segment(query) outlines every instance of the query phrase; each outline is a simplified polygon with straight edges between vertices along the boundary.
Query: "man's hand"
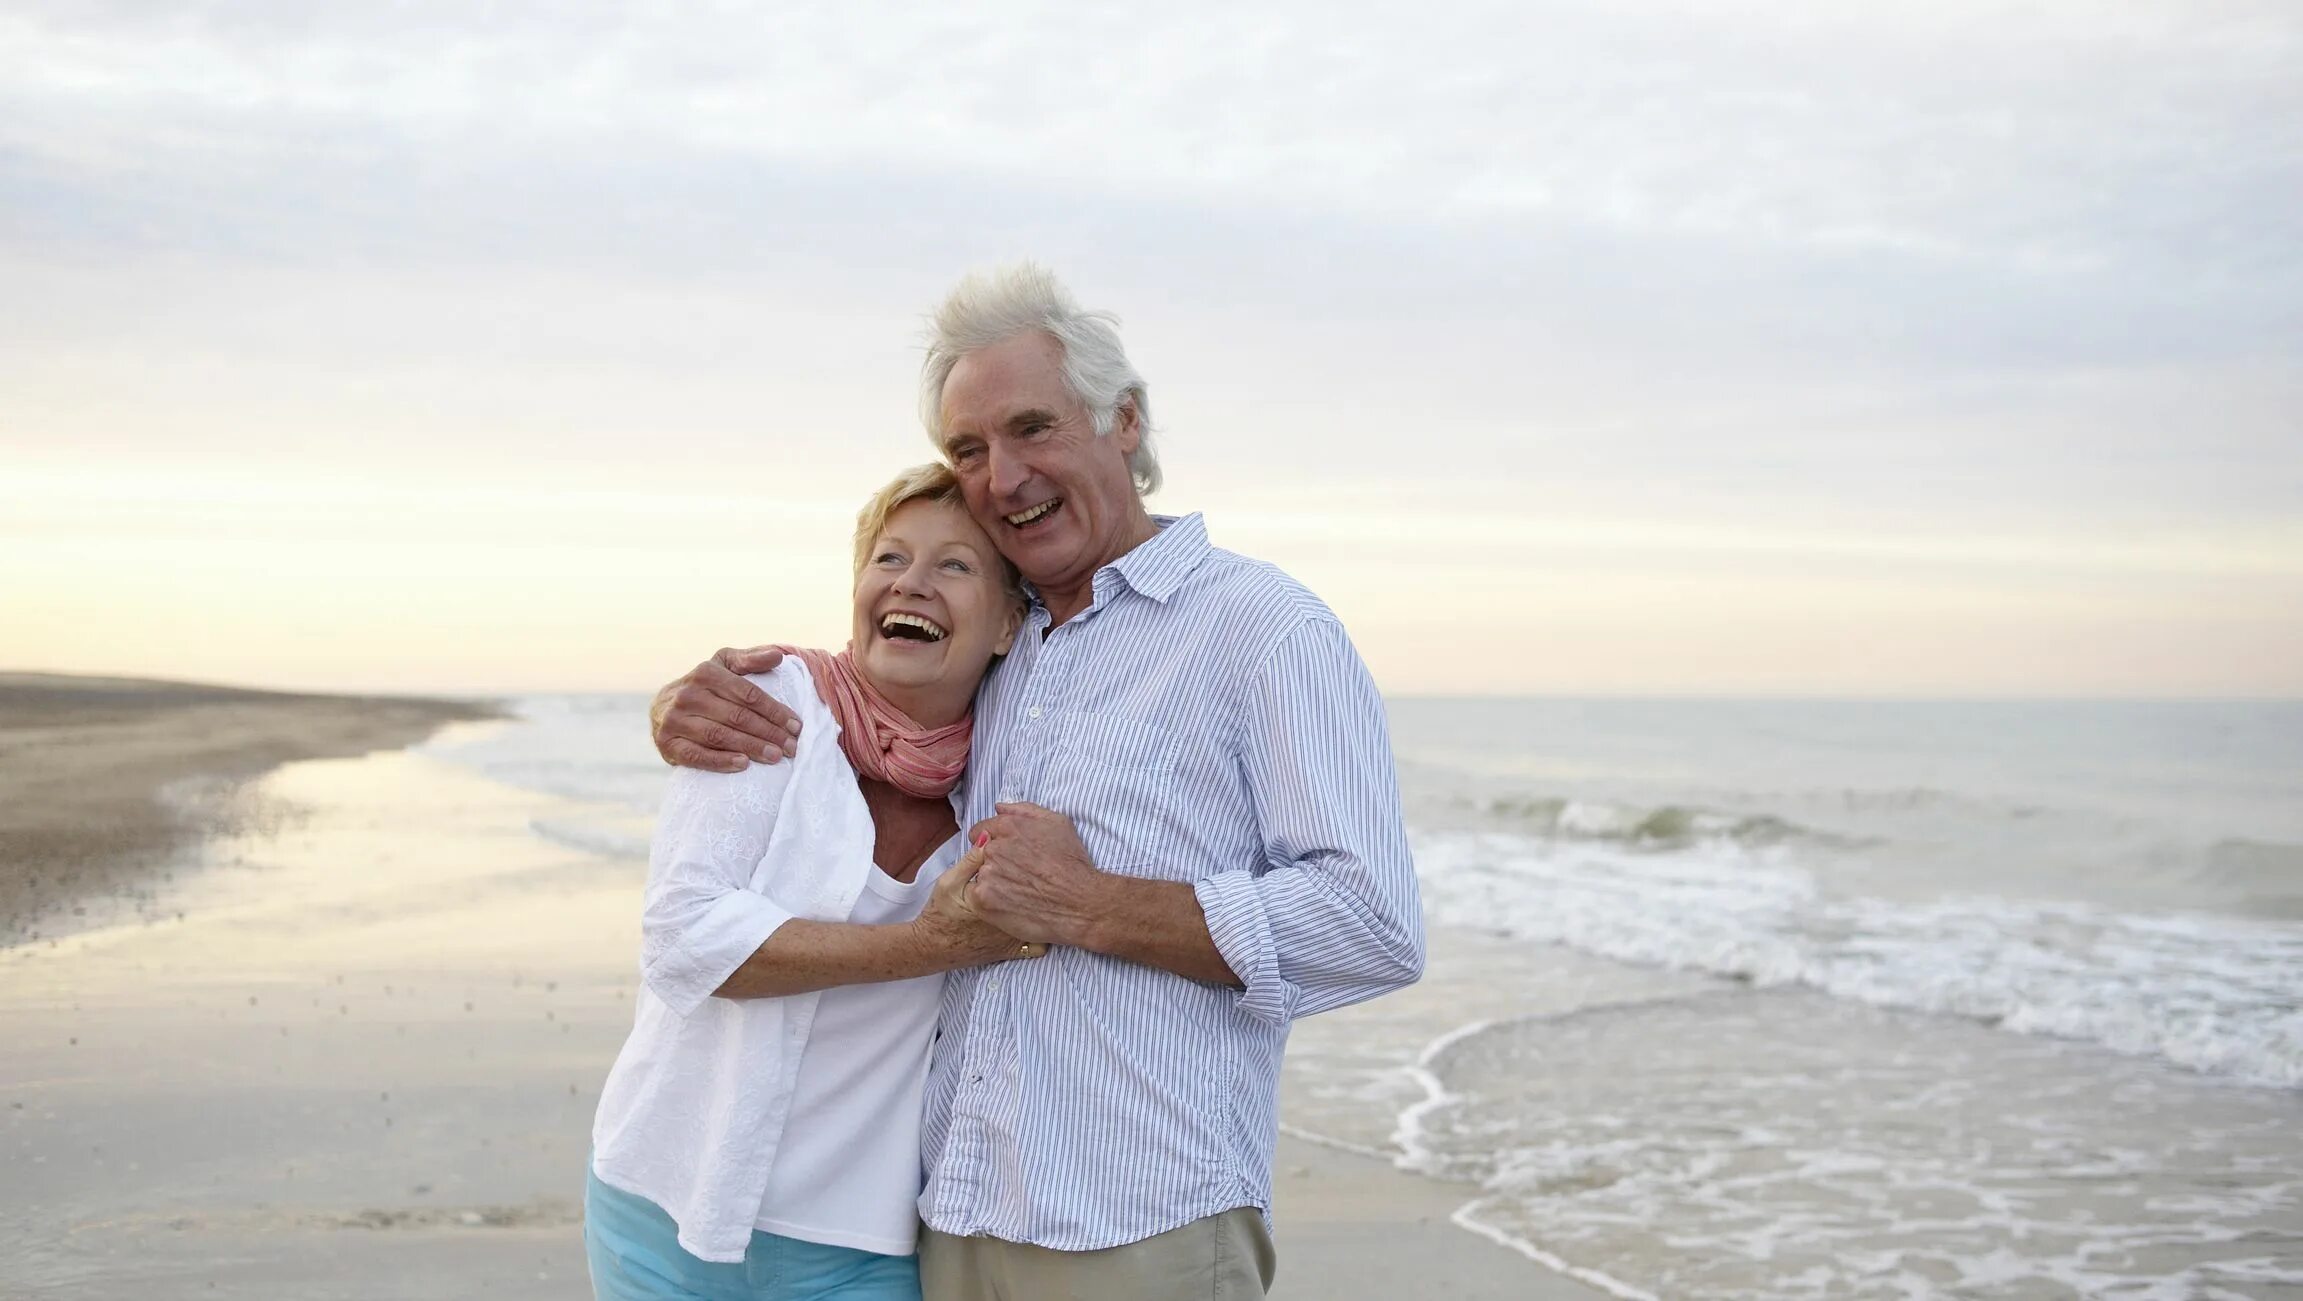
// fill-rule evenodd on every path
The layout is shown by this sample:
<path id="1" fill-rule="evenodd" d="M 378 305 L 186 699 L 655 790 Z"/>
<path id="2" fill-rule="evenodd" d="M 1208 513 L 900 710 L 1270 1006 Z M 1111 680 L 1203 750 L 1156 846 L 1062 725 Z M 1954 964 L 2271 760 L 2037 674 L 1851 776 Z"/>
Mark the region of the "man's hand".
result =
<path id="1" fill-rule="evenodd" d="M 1022 941 L 987 920 L 973 898 L 972 884 L 982 864 L 982 850 L 971 850 L 935 883 L 928 903 L 913 924 L 934 953 L 948 958 L 952 966 L 969 966 L 1012 959 L 1045 956 L 1046 944 Z"/>
<path id="2" fill-rule="evenodd" d="M 1165 970 L 1200 982 L 1237 988 L 1243 984 L 1215 944 L 1193 885 L 1106 872 L 1096 867 L 1068 817 L 1031 803 L 1000 803 L 995 816 L 969 830 L 983 860 L 968 894 L 975 908 L 988 921 L 1020 940 L 1079 948 Z"/>
<path id="3" fill-rule="evenodd" d="M 983 858 L 969 896 L 984 917 L 1020 940 L 1085 947 L 1091 925 L 1105 913 L 1105 890 L 1110 878 L 1095 866 L 1068 817 L 1030 803 L 996 804 L 997 816 L 972 828 L 969 839 Z"/>
<path id="4" fill-rule="evenodd" d="M 782 653 L 768 646 L 743 650 L 726 648 L 659 690 L 650 707 L 651 737 L 661 757 L 673 765 L 723 772 L 741 771 L 754 759 L 772 763 L 795 755 L 801 723 L 796 715 L 742 676 L 769 671 L 782 661 Z"/>

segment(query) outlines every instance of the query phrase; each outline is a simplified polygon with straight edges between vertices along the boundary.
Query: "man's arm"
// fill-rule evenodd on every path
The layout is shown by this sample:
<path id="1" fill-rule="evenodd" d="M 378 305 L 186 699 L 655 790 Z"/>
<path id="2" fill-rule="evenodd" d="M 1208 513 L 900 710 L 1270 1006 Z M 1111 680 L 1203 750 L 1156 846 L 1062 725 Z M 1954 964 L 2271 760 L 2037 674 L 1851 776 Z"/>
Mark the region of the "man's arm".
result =
<path id="1" fill-rule="evenodd" d="M 1018 937 L 1084 948 L 1240 990 L 1243 1011 L 1276 1023 L 1370 998 L 1419 979 L 1425 959 L 1420 899 L 1408 849 L 1381 698 L 1338 624 L 1315 619 L 1287 638 L 1247 680 L 1235 705 L 1242 760 L 1263 843 L 1263 860 L 1188 885 L 1104 873 L 1095 867 L 1067 817 L 1037 806 L 1002 804 L 997 817 L 973 829 L 986 856 L 973 893 L 983 915 Z"/>
<path id="2" fill-rule="evenodd" d="M 1381 695 L 1339 623 L 1320 617 L 1291 632 L 1244 681 L 1234 705 L 1242 765 L 1264 850 L 1264 871 L 1239 868 L 1201 880 L 1194 887 L 1213 942 L 1240 978 L 1242 1012 L 1278 1024 L 1373 997 L 1419 980 L 1425 957 L 1422 913 Z"/>
<path id="3" fill-rule="evenodd" d="M 1242 984 L 1212 939 L 1193 887 L 1185 883 L 1155 881 L 1104 872 L 1095 867 L 1069 818 L 1034 804 L 997 804 L 998 816 L 973 829 L 984 864 L 969 895 L 986 918 L 1020 939 L 1081 948 L 1166 970 L 1193 980 L 1236 987 Z"/>
<path id="4" fill-rule="evenodd" d="M 742 676 L 768 672 L 780 664 L 782 652 L 764 645 L 746 650 L 726 648 L 660 689 L 650 706 L 651 737 L 662 758 L 672 765 L 721 772 L 740 772 L 754 759 L 771 764 L 795 755 L 800 722 L 794 713 Z"/>

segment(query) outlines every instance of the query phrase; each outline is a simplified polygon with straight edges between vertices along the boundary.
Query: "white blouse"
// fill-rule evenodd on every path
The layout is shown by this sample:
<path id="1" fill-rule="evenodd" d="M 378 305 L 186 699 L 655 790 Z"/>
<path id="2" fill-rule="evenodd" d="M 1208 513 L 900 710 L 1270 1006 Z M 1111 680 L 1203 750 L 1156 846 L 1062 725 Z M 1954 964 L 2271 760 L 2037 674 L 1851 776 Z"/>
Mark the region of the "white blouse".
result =
<path id="1" fill-rule="evenodd" d="M 711 995 L 788 918 L 850 922 L 874 874 L 875 826 L 838 739 L 840 729 L 795 656 L 751 680 L 795 712 L 804 724 L 797 757 L 727 775 L 682 768 L 672 774 L 657 824 L 643 909 L 641 977 L 635 1026 L 604 1086 L 593 1129 L 593 1169 L 604 1183 L 653 1201 L 676 1221 L 680 1246 L 705 1261 L 740 1262 L 764 1211 L 771 1175 L 789 1123 L 810 1121 L 811 1103 L 795 1089 L 823 994 L 726 1000 Z M 893 1041 L 856 1049 L 922 1067 L 864 1073 L 881 1096 L 871 1108 L 916 1122 L 940 976 L 896 983 L 889 991 L 923 1012 L 879 1021 Z M 861 1208 L 849 1223 L 820 1225 L 850 1245 L 886 1243 L 908 1251 L 919 1177 L 916 1146 L 900 1154 L 908 1167 L 898 1172 L 859 1162 L 855 1194 L 834 1200 Z M 907 900 L 915 916 L 930 883 L 960 857 L 961 838 L 955 834 L 921 868 Z M 837 1038 L 847 1052 L 860 1036 L 844 1021 Z M 890 1225 L 905 1226 L 903 1243 L 889 1241 Z"/>
<path id="2" fill-rule="evenodd" d="M 846 985 L 824 990 L 794 1086 L 793 1099 L 756 1227 L 786 1237 L 889 1255 L 914 1253 L 919 1226 L 921 1100 L 944 982 L 941 974 L 907 980 Z M 902 884 L 876 871 L 869 876 L 852 920 L 859 924 L 887 924 L 917 917 L 933 885 L 924 879 Z"/>

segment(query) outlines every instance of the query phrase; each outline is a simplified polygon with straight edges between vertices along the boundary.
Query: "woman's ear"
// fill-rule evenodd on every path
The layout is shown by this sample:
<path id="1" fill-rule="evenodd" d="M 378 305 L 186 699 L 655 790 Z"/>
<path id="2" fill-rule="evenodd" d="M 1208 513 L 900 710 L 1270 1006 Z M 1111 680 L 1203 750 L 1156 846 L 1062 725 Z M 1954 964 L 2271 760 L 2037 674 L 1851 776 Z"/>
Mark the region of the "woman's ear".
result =
<path id="1" fill-rule="evenodd" d="M 1015 638 L 1021 628 L 1025 614 L 1025 604 L 1020 601 L 1011 601 L 1008 616 L 1004 623 L 1001 633 L 995 644 L 995 655 L 1004 656 L 1010 652 Z"/>

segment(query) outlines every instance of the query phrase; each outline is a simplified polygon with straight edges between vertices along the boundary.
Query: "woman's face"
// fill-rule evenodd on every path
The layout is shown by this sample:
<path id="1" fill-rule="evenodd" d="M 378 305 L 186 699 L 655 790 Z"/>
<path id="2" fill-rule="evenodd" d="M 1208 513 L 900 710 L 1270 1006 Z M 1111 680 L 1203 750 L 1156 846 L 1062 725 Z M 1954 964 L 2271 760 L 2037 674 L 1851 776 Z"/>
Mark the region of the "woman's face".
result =
<path id="1" fill-rule="evenodd" d="M 924 722 L 923 713 L 963 712 L 994 655 L 1006 653 L 1021 622 L 1022 609 L 1005 588 L 1000 559 L 986 536 L 962 508 L 916 499 L 893 511 L 869 551 L 855 588 L 852 648 L 857 669 L 881 691 Z"/>

